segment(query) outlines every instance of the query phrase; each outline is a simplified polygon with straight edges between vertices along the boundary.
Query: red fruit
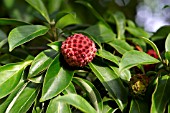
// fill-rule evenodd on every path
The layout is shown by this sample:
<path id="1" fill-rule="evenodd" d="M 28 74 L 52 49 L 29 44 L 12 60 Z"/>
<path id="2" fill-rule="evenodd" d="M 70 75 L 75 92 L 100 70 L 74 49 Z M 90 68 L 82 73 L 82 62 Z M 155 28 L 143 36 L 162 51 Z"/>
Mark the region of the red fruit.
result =
<path id="1" fill-rule="evenodd" d="M 158 58 L 158 56 L 154 50 L 152 49 L 151 49 L 147 51 L 147 55 L 148 53 L 149 55 L 155 57 L 153 58 Z"/>
<path id="2" fill-rule="evenodd" d="M 82 34 L 75 34 L 71 36 L 66 39 L 62 44 L 61 48 L 61 52 L 64 57 L 64 58 L 69 65 L 71 66 L 82 67 L 86 65 L 87 65 L 87 63 L 91 62 L 95 56 L 95 54 L 97 50 L 95 46 L 95 43 L 86 36 Z"/>
<path id="3" fill-rule="evenodd" d="M 153 49 L 151 49 L 147 51 L 147 55 L 148 54 L 153 57 L 158 59 L 158 55 L 156 53 Z M 154 70 L 155 66 L 155 64 L 151 64 L 149 65 L 145 65 L 144 67 L 145 71 Z"/>

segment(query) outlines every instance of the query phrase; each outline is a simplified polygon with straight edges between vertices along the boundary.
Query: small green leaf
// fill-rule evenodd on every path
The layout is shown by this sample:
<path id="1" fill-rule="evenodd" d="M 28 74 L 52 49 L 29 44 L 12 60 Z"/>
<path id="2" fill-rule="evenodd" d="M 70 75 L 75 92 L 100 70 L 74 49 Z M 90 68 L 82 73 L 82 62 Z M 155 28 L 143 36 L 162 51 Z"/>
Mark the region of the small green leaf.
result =
<path id="1" fill-rule="evenodd" d="M 156 88 L 153 94 L 152 95 L 152 100 L 151 109 L 151 113 L 164 113 L 167 105 L 170 99 L 169 97 L 170 93 L 169 89 L 170 85 L 170 79 L 169 75 L 167 75 L 159 77 L 156 85 Z"/>
<path id="2" fill-rule="evenodd" d="M 82 111 L 82 112 L 89 113 L 97 113 L 95 109 L 82 97 L 76 94 L 69 94 L 62 96 L 58 96 L 56 99 L 56 101 L 64 102 L 65 103 L 70 104 L 75 107 Z"/>
<path id="3" fill-rule="evenodd" d="M 47 45 L 56 51 L 60 51 L 61 45 L 62 47 L 62 42 L 60 41 L 57 41 L 50 43 Z"/>
<path id="4" fill-rule="evenodd" d="M 121 54 L 123 54 L 128 51 L 133 50 L 133 47 L 129 45 L 126 41 L 117 39 L 113 41 L 108 43 L 108 44 L 114 48 Z"/>
<path id="5" fill-rule="evenodd" d="M 103 105 L 102 100 L 100 94 L 93 84 L 90 82 L 86 80 L 76 77 L 74 79 L 73 77 L 73 82 L 74 82 L 78 85 L 83 89 L 85 90 L 87 94 L 91 101 L 91 102 L 97 111 L 99 113 L 101 113 L 103 108 Z"/>
<path id="6" fill-rule="evenodd" d="M 103 50 L 99 49 L 97 55 L 110 61 L 118 65 L 119 63 L 117 57 L 112 54 L 109 52 L 103 49 L 101 49 Z"/>
<path id="7" fill-rule="evenodd" d="M 168 35 L 165 42 L 165 49 L 166 51 L 170 51 L 170 34 L 168 34 Z"/>
<path id="8" fill-rule="evenodd" d="M 57 52 L 51 49 L 49 49 L 44 51 L 43 51 L 37 55 L 33 61 L 31 66 L 29 70 L 28 78 L 34 77 L 35 76 L 39 74 L 48 68 L 51 63 L 57 54 Z"/>
<path id="9" fill-rule="evenodd" d="M 89 63 L 89 65 L 94 74 L 95 74 L 100 81 L 103 85 L 108 91 L 111 95 L 118 105 L 121 111 L 126 107 L 127 103 L 127 94 L 128 96 L 127 90 L 124 86 L 122 82 L 115 72 L 109 68 L 106 64 L 100 61 L 96 61 L 94 60 L 92 61 L 96 63 Z"/>
<path id="10" fill-rule="evenodd" d="M 16 87 L 20 80 L 22 74 L 25 67 L 29 65 L 32 61 L 27 61 L 23 62 L 10 64 L 5 65 L 0 67 L 0 98 L 3 98 L 4 97 L 13 91 L 15 87 Z"/>
<path id="11" fill-rule="evenodd" d="M 0 50 L 8 41 L 7 37 L 6 39 L 2 40 L 0 43 Z"/>
<path id="12" fill-rule="evenodd" d="M 42 1 L 40 0 L 26 0 L 26 2 L 27 2 L 34 8 L 46 19 L 49 24 L 50 22 L 50 20 L 47 10 L 44 5 Z"/>
<path id="13" fill-rule="evenodd" d="M 26 25 L 24 26 L 20 26 L 15 28 L 10 32 L 8 37 L 9 47 L 9 51 L 11 51 L 16 47 L 21 45 L 39 36 L 46 34 L 48 32 L 48 28 L 46 26 L 38 25 Z"/>
<path id="14" fill-rule="evenodd" d="M 60 61 L 60 55 L 57 55 L 55 59 L 53 61 L 48 69 L 46 74 L 44 80 L 42 91 L 42 96 L 40 100 L 40 101 L 44 101 L 52 98 L 57 95 L 61 92 L 66 88 L 68 87 L 72 79 L 74 72 L 75 71 L 67 70 L 61 66 Z"/>
<path id="15" fill-rule="evenodd" d="M 58 12 L 55 19 L 56 23 L 61 19 L 63 19 L 61 18 L 67 15 L 72 13 L 63 12 L 59 12 L 59 14 Z"/>
<path id="16" fill-rule="evenodd" d="M 120 72 L 126 69 L 128 69 L 135 66 L 148 64 L 152 64 L 160 62 L 160 61 L 153 57 L 143 52 L 138 51 L 134 50 L 130 51 L 129 51 L 124 54 L 120 62 L 119 66 Z"/>
<path id="17" fill-rule="evenodd" d="M 39 85 L 37 84 L 31 83 L 27 84 L 27 82 L 20 90 L 17 94 L 13 99 L 11 103 L 9 104 L 8 108 L 7 108 L 5 113 L 26 113 L 29 108 L 30 108 L 37 96 L 39 92 Z"/>
<path id="18" fill-rule="evenodd" d="M 95 38 L 95 40 L 96 40 L 100 43 L 106 43 L 110 41 L 113 41 L 116 37 L 116 36 L 112 30 L 103 24 L 102 23 L 98 23 L 98 24 L 91 26 L 88 28 L 82 31 L 84 32 L 91 35 L 91 36 Z"/>
<path id="19" fill-rule="evenodd" d="M 47 109 L 46 113 L 71 113 L 71 111 L 69 105 L 65 104 L 67 103 L 61 102 L 57 100 L 58 98 L 57 97 L 55 98 L 50 100 L 50 102 Z M 60 97 L 59 95 L 58 97 Z"/>
<path id="20" fill-rule="evenodd" d="M 114 13 L 113 16 L 115 20 L 117 29 L 117 36 L 118 34 L 117 38 L 120 39 L 124 39 L 125 25 L 126 25 L 125 18 L 124 14 L 122 12 L 118 12 L 118 11 Z"/>
<path id="21" fill-rule="evenodd" d="M 134 99 L 132 99 L 130 107 L 130 109 L 129 113 L 149 113 L 149 106 L 147 102 L 145 101 Z"/>
<path id="22" fill-rule="evenodd" d="M 30 25 L 30 23 L 28 23 L 14 19 L 4 18 L 0 18 L 0 25 Z"/>

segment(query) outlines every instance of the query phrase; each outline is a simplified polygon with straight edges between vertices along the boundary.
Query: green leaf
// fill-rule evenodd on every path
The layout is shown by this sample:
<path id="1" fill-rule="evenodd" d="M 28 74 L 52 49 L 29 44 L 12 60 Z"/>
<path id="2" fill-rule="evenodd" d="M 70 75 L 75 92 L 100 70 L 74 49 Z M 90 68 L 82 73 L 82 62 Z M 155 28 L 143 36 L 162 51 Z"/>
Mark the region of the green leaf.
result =
<path id="1" fill-rule="evenodd" d="M 166 38 L 169 33 L 170 30 L 170 26 L 164 26 L 162 27 L 155 32 L 151 37 L 152 42 L 153 41 L 160 40 Z"/>
<path id="2" fill-rule="evenodd" d="M 105 24 L 105 27 L 106 25 L 109 29 L 110 27 L 102 16 L 92 7 L 92 5 L 85 1 L 79 0 L 76 1 L 76 2 L 81 4 L 85 6 L 93 13 L 95 17 L 103 23 Z"/>
<path id="3" fill-rule="evenodd" d="M 0 113 L 5 113 L 5 111 L 11 102 L 20 90 L 24 85 L 24 81 L 20 81 L 22 82 L 18 83 L 17 87 L 13 90 L 11 94 L 5 99 L 6 100 L 2 102 L 4 103 L 0 103 Z"/>
<path id="4" fill-rule="evenodd" d="M 118 105 L 121 111 L 126 107 L 127 103 L 127 90 L 124 86 L 122 82 L 115 72 L 109 68 L 106 64 L 100 61 L 96 61 L 94 60 L 92 61 L 96 63 L 89 63 L 89 65 L 94 74 L 95 74 L 100 81 L 103 85 L 108 91 L 111 95 Z"/>
<path id="5" fill-rule="evenodd" d="M 57 97 L 53 99 L 52 98 L 48 106 L 46 113 L 71 113 L 70 107 L 65 103 L 60 101 L 59 102 Z M 60 97 L 59 95 L 58 97 Z"/>
<path id="6" fill-rule="evenodd" d="M 74 72 L 75 71 L 67 70 L 61 66 L 60 61 L 60 55 L 57 55 L 57 56 L 53 61 L 48 69 L 46 74 L 44 80 L 42 91 L 42 96 L 40 100 L 40 101 L 44 101 L 52 98 L 57 95 L 61 92 L 66 88 L 68 87 L 72 79 Z"/>
<path id="7" fill-rule="evenodd" d="M 126 22 L 125 21 L 125 17 L 123 13 L 122 12 L 118 12 L 118 11 L 114 13 L 113 16 L 115 20 L 117 29 L 117 38 L 120 39 L 124 39 L 125 37 L 124 38 L 125 28 Z"/>
<path id="8" fill-rule="evenodd" d="M 74 13 L 70 13 L 64 16 L 58 21 L 57 20 L 56 27 L 62 29 L 67 26 L 69 25 L 78 24 L 80 23 L 78 19 L 76 18 L 76 14 Z"/>
<path id="9" fill-rule="evenodd" d="M 0 25 L 29 25 L 31 23 L 28 23 L 14 19 L 4 18 L 0 18 Z"/>
<path id="10" fill-rule="evenodd" d="M 114 66 L 109 65 L 114 71 L 117 75 L 119 77 L 123 80 L 128 81 L 130 81 L 131 75 L 130 71 L 129 70 L 125 70 L 121 72 L 119 72 L 119 68 L 118 68 Z"/>
<path id="11" fill-rule="evenodd" d="M 62 4 L 63 0 L 49 0 L 48 3 L 48 10 L 50 14 L 55 13 L 53 12 L 58 11 Z"/>
<path id="12" fill-rule="evenodd" d="M 126 20 L 126 22 L 128 26 L 129 27 L 136 28 L 136 27 L 135 23 L 131 20 Z"/>
<path id="13" fill-rule="evenodd" d="M 48 23 L 50 23 L 50 20 L 47 10 L 44 5 L 42 1 L 40 0 L 26 0 L 26 2 L 27 2 L 34 8 L 45 18 Z"/>
<path id="14" fill-rule="evenodd" d="M 86 80 L 76 77 L 74 79 L 73 77 L 73 82 L 74 82 L 78 85 L 84 90 L 85 90 L 87 94 L 90 99 L 91 102 L 97 111 L 99 113 L 101 113 L 103 108 L 103 105 L 102 100 L 100 94 L 93 84 L 90 82 Z"/>
<path id="15" fill-rule="evenodd" d="M 141 28 L 137 27 L 126 27 L 126 29 L 128 32 L 136 37 L 144 37 L 149 38 L 150 36 L 148 33 Z"/>
<path id="16" fill-rule="evenodd" d="M 0 50 L 8 41 L 7 37 L 6 39 L 2 40 L 0 43 Z"/>
<path id="17" fill-rule="evenodd" d="M 129 51 L 124 54 L 120 62 L 119 66 L 120 72 L 126 69 L 128 69 L 135 66 L 148 64 L 152 64 L 160 62 L 160 61 L 153 57 L 143 52 L 138 51 L 134 50 L 130 51 Z"/>
<path id="18" fill-rule="evenodd" d="M 126 41 L 122 40 L 119 40 L 117 39 L 113 41 L 108 43 L 108 44 L 114 48 L 121 54 L 123 54 L 128 51 L 133 50 L 133 47 L 129 45 Z"/>
<path id="19" fill-rule="evenodd" d="M 165 42 L 165 51 L 170 51 L 170 34 L 168 34 L 168 35 Z"/>
<path id="20" fill-rule="evenodd" d="M 156 85 L 156 88 L 152 96 L 152 102 L 151 109 L 151 113 L 164 113 L 168 102 L 169 102 L 170 98 L 169 97 L 170 93 L 169 89 L 170 85 L 170 79 L 169 75 L 167 75 L 159 77 Z"/>
<path id="21" fill-rule="evenodd" d="M 25 67 L 29 65 L 32 61 L 27 61 L 23 62 L 10 64 L 5 65 L 0 67 L 0 90 L 1 88 L 0 93 L 0 98 L 3 98 L 4 97 L 13 91 L 15 87 L 16 87 L 20 80 L 22 74 Z"/>
<path id="22" fill-rule="evenodd" d="M 165 52 L 165 57 L 169 62 L 170 60 L 170 51 L 166 51 L 168 52 Z"/>
<path id="23" fill-rule="evenodd" d="M 67 15 L 72 13 L 63 12 L 59 12 L 59 14 L 58 12 L 55 19 L 56 23 L 61 19 L 63 19 L 61 18 Z M 74 15 L 74 14 L 73 13 L 73 15 Z"/>
<path id="24" fill-rule="evenodd" d="M 76 90 L 72 82 L 71 82 L 67 88 L 65 89 L 66 93 L 64 94 L 75 93 L 76 95 Z"/>
<path id="25" fill-rule="evenodd" d="M 57 54 L 57 52 L 51 49 L 49 49 L 44 51 L 43 51 L 37 55 L 33 61 L 31 66 L 29 70 L 28 78 L 34 77 L 35 76 L 39 74 L 48 68 L 51 63 Z"/>
<path id="26" fill-rule="evenodd" d="M 62 42 L 60 41 L 57 41 L 50 43 L 47 45 L 56 51 L 60 51 L 61 45 L 62 47 Z"/>
<path id="27" fill-rule="evenodd" d="M 118 65 L 119 63 L 117 57 L 112 54 L 109 52 L 103 49 L 101 49 L 103 50 L 99 49 L 97 55 L 98 56 L 99 56 L 108 60 Z"/>
<path id="28" fill-rule="evenodd" d="M 142 100 L 132 99 L 130 107 L 130 109 L 129 113 L 149 113 L 149 106 L 147 102 Z"/>
<path id="29" fill-rule="evenodd" d="M 110 41 L 113 41 L 116 37 L 116 36 L 110 28 L 109 28 L 105 25 L 101 23 L 98 23 L 98 24 L 91 26 L 88 28 L 82 31 L 84 32 L 91 35 L 93 37 L 94 37 L 97 42 L 102 43 L 106 43 Z"/>
<path id="30" fill-rule="evenodd" d="M 89 113 L 97 113 L 95 109 L 82 97 L 76 94 L 69 94 L 62 96 L 58 96 L 56 100 L 57 101 L 63 102 L 69 104 L 70 104 L 75 107 L 82 111 L 82 112 Z"/>
<path id="31" fill-rule="evenodd" d="M 2 40 L 7 39 L 7 36 L 5 32 L 3 32 L 0 28 L 0 41 L 4 41 Z M 1 18 L 0 17 L 0 19 L 1 19 Z"/>
<path id="32" fill-rule="evenodd" d="M 25 43 L 39 36 L 46 34 L 48 32 L 48 28 L 46 26 L 38 25 L 27 25 L 23 26 L 20 26 L 15 28 L 10 32 L 8 37 L 9 47 L 9 51 L 11 51 L 16 47 Z"/>
<path id="33" fill-rule="evenodd" d="M 5 113 L 26 113 L 29 108 L 30 108 L 37 96 L 39 92 L 39 85 L 37 84 L 31 83 L 27 84 L 27 82 L 20 90 L 17 94 L 13 99 L 11 103 L 9 104 L 8 108 L 7 108 Z"/>
<path id="34" fill-rule="evenodd" d="M 43 73 L 42 75 L 36 76 L 37 77 L 28 78 L 28 80 L 34 83 L 43 83 L 44 79 Z"/>
<path id="35" fill-rule="evenodd" d="M 142 39 L 152 47 L 158 56 L 161 61 L 162 59 L 160 55 L 160 53 L 157 47 L 154 43 L 155 42 L 153 42 L 147 38 L 143 37 L 139 37 Z"/>

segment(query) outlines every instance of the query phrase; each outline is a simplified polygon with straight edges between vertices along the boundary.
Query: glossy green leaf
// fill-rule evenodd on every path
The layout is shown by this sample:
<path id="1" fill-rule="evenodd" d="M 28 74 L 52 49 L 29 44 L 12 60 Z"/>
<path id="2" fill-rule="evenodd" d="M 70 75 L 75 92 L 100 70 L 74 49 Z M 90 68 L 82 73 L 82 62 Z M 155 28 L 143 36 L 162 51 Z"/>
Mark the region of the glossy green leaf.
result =
<path id="1" fill-rule="evenodd" d="M 44 79 L 43 73 L 42 75 L 36 76 L 37 77 L 28 78 L 28 80 L 34 83 L 43 83 Z"/>
<path id="2" fill-rule="evenodd" d="M 37 55 L 33 61 L 31 66 L 29 70 L 28 78 L 34 77 L 35 76 L 39 74 L 48 68 L 51 63 L 57 54 L 57 52 L 51 49 L 49 49 L 44 51 L 43 51 Z"/>
<path id="3" fill-rule="evenodd" d="M 29 25 L 30 23 L 25 22 L 14 19 L 4 18 L 0 18 L 0 25 Z"/>
<path id="4" fill-rule="evenodd" d="M 129 51 L 124 54 L 121 60 L 119 65 L 120 71 L 120 72 L 126 69 L 127 69 L 131 68 L 135 66 L 148 64 L 152 64 L 160 62 L 160 61 L 153 57 L 143 52 L 138 51 L 134 50 L 130 51 Z"/>
<path id="5" fill-rule="evenodd" d="M 101 49 L 103 50 L 99 49 L 97 55 L 98 56 L 99 56 L 108 60 L 118 65 L 119 63 L 117 57 L 115 56 L 111 53 L 103 49 Z"/>
<path id="6" fill-rule="evenodd" d="M 80 23 L 78 19 L 77 17 L 76 19 L 76 14 L 74 13 L 70 13 L 64 16 L 58 21 L 57 20 L 56 27 L 62 29 L 67 26 L 70 25 L 79 24 Z"/>
<path id="7" fill-rule="evenodd" d="M 132 27 L 135 28 L 136 27 L 135 23 L 131 20 L 126 20 L 126 22 L 128 26 L 128 27 Z"/>
<path id="8" fill-rule="evenodd" d="M 150 113 L 149 110 L 149 106 L 147 102 L 142 100 L 132 99 L 130 107 L 130 109 L 129 113 Z"/>
<path id="9" fill-rule="evenodd" d="M 133 47 L 129 45 L 126 41 L 122 40 L 119 40 L 117 39 L 113 41 L 108 43 L 108 44 L 114 48 L 121 54 L 123 54 L 128 51 L 133 50 Z"/>
<path id="10" fill-rule="evenodd" d="M 113 16 L 115 20 L 117 29 L 117 38 L 120 39 L 124 39 L 125 28 L 126 22 L 125 21 L 125 17 L 123 13 L 122 12 L 118 12 L 118 11 L 114 13 Z"/>
<path id="11" fill-rule="evenodd" d="M 50 43 L 47 45 L 56 51 L 60 51 L 60 50 L 62 43 L 61 41 L 57 41 Z"/>
<path id="12" fill-rule="evenodd" d="M 5 113 L 5 111 L 11 102 L 20 90 L 23 86 L 24 88 L 24 81 L 21 81 L 20 84 L 19 82 L 17 86 L 7 98 L 7 100 L 6 98 L 4 102 L 3 100 L 3 103 L 0 103 L 0 113 Z"/>
<path id="13" fill-rule="evenodd" d="M 45 18 L 48 23 L 50 23 L 50 20 L 47 10 L 44 5 L 42 1 L 43 0 L 26 0 L 26 2 L 27 2 L 34 8 Z"/>
<path id="14" fill-rule="evenodd" d="M 165 57 L 169 62 L 170 60 L 170 51 L 166 51 L 168 52 L 165 52 Z"/>
<path id="15" fill-rule="evenodd" d="M 57 22 L 63 17 L 69 14 L 72 14 L 70 13 L 64 12 L 60 12 L 58 13 L 57 14 L 55 20 Z"/>
<path id="16" fill-rule="evenodd" d="M 150 37 L 149 33 L 148 33 L 141 28 L 137 27 L 126 27 L 126 29 L 128 32 L 136 37 L 144 37 L 149 38 Z"/>
<path id="17" fill-rule="evenodd" d="M 165 51 L 170 51 L 170 34 L 168 34 L 168 35 L 165 42 Z"/>
<path id="18" fill-rule="evenodd" d="M 160 28 L 151 36 L 151 40 L 153 41 L 160 40 L 166 38 L 169 33 L 170 29 L 170 26 L 164 26 Z"/>
<path id="19" fill-rule="evenodd" d="M 71 113 L 71 111 L 69 105 L 65 104 L 67 103 L 61 102 L 57 100 L 59 98 L 55 97 L 57 98 L 52 99 L 49 104 L 47 109 L 46 113 Z"/>
<path id="20" fill-rule="evenodd" d="M 71 105 L 79 109 L 83 112 L 88 113 L 97 113 L 97 112 L 84 98 L 76 94 L 69 94 L 62 96 L 58 96 L 56 99 L 56 101 L 58 101 L 66 103 Z"/>
<path id="21" fill-rule="evenodd" d="M 7 37 L 6 39 L 2 40 L 0 43 L 0 50 L 8 41 Z"/>
<path id="22" fill-rule="evenodd" d="M 7 108 L 5 113 L 26 113 L 29 108 L 30 108 L 38 94 L 39 90 L 37 89 L 39 89 L 39 85 L 38 84 L 30 83 L 29 84 L 25 84 L 25 87 L 24 85 L 13 99 L 11 103 L 9 104 L 8 108 Z"/>
<path id="23" fill-rule="evenodd" d="M 88 28 L 82 31 L 84 32 L 91 35 L 91 36 L 95 38 L 96 41 L 97 39 L 97 42 L 102 43 L 106 43 L 110 41 L 113 41 L 116 37 L 116 36 L 112 30 L 103 24 L 102 23 L 98 23 L 98 24 L 91 26 Z"/>
<path id="24" fill-rule="evenodd" d="M 61 92 L 66 88 L 68 87 L 72 79 L 74 72 L 75 71 L 68 70 L 64 68 L 63 67 L 60 62 L 60 55 L 57 55 L 57 56 L 53 61 L 48 69 L 46 74 L 44 80 L 42 91 L 42 96 L 40 100 L 40 101 L 44 101 L 52 98 L 57 95 Z"/>
<path id="25" fill-rule="evenodd" d="M 156 88 L 152 96 L 151 112 L 152 113 L 164 113 L 168 102 L 169 102 L 170 98 L 169 97 L 170 93 L 169 89 L 170 85 L 170 79 L 169 75 L 167 75 L 159 77 L 156 85 Z"/>
<path id="26" fill-rule="evenodd" d="M 67 94 L 71 93 L 75 93 L 76 95 L 76 90 L 72 82 L 71 82 L 67 88 L 65 89 L 66 93 Z"/>
<path id="27" fill-rule="evenodd" d="M 1 88 L 0 93 L 0 98 L 2 98 L 9 94 L 16 87 L 20 80 L 22 74 L 25 67 L 29 65 L 32 61 L 26 61 L 24 62 L 16 63 L 5 65 L 1 67 L 0 68 L 0 90 Z"/>
<path id="28" fill-rule="evenodd" d="M 121 72 L 119 72 L 119 68 L 118 68 L 114 66 L 109 65 L 114 71 L 117 75 L 119 77 L 123 80 L 128 81 L 130 81 L 131 76 L 131 72 L 129 70 L 125 70 Z"/>
<path id="29" fill-rule="evenodd" d="M 106 64 L 100 61 L 95 61 L 95 63 L 90 63 L 89 64 L 90 67 L 93 72 L 97 77 L 103 85 L 108 91 L 111 95 L 118 105 L 120 109 L 121 110 L 122 110 L 126 107 L 127 103 L 127 94 L 128 96 L 127 90 L 124 86 L 122 82 L 115 72 L 109 68 Z M 94 62 L 94 60 L 92 61 Z"/>
<path id="30" fill-rule="evenodd" d="M 142 39 L 152 47 L 158 56 L 161 61 L 162 59 L 160 55 L 160 53 L 157 47 L 154 43 L 155 42 L 153 42 L 147 38 L 143 37 L 139 37 Z"/>
<path id="31" fill-rule="evenodd" d="M 48 7 L 47 7 L 50 14 L 54 13 L 54 12 L 59 10 L 59 9 L 62 4 L 62 1 L 64 0 L 49 0 L 48 3 Z"/>
<path id="32" fill-rule="evenodd" d="M 85 90 L 87 94 L 90 99 L 91 102 L 97 111 L 99 113 L 101 113 L 103 108 L 102 98 L 101 98 L 100 94 L 93 84 L 90 82 L 84 79 L 83 79 L 76 77 L 74 79 L 73 77 L 73 82 L 74 82 L 78 85 L 84 90 Z"/>
<path id="33" fill-rule="evenodd" d="M 20 26 L 15 28 L 10 32 L 8 37 L 9 47 L 9 51 L 11 51 L 16 47 L 25 43 L 39 36 L 43 35 L 48 32 L 48 28 L 46 26 L 38 25 L 27 25 L 23 26 Z"/>
<path id="34" fill-rule="evenodd" d="M 106 25 L 109 29 L 110 27 L 104 19 L 92 6 L 92 5 L 85 1 L 79 0 L 76 1 L 76 2 L 81 4 L 85 6 L 93 13 L 95 17 L 103 23 L 105 24 L 105 27 Z"/>

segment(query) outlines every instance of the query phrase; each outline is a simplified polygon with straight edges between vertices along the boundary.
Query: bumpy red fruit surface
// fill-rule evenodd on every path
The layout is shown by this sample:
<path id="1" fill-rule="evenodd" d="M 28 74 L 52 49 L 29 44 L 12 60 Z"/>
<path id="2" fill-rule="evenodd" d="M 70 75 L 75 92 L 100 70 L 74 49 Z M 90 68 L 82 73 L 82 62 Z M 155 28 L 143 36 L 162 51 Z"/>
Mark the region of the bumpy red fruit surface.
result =
<path id="1" fill-rule="evenodd" d="M 86 65 L 87 65 L 87 63 L 91 62 L 95 56 L 95 54 L 97 50 L 95 46 L 95 43 L 86 36 L 82 34 L 75 34 L 71 36 L 66 39 L 62 44 L 61 48 L 61 52 L 64 57 L 64 58 L 69 65 L 72 66 L 78 67 L 82 67 Z"/>

